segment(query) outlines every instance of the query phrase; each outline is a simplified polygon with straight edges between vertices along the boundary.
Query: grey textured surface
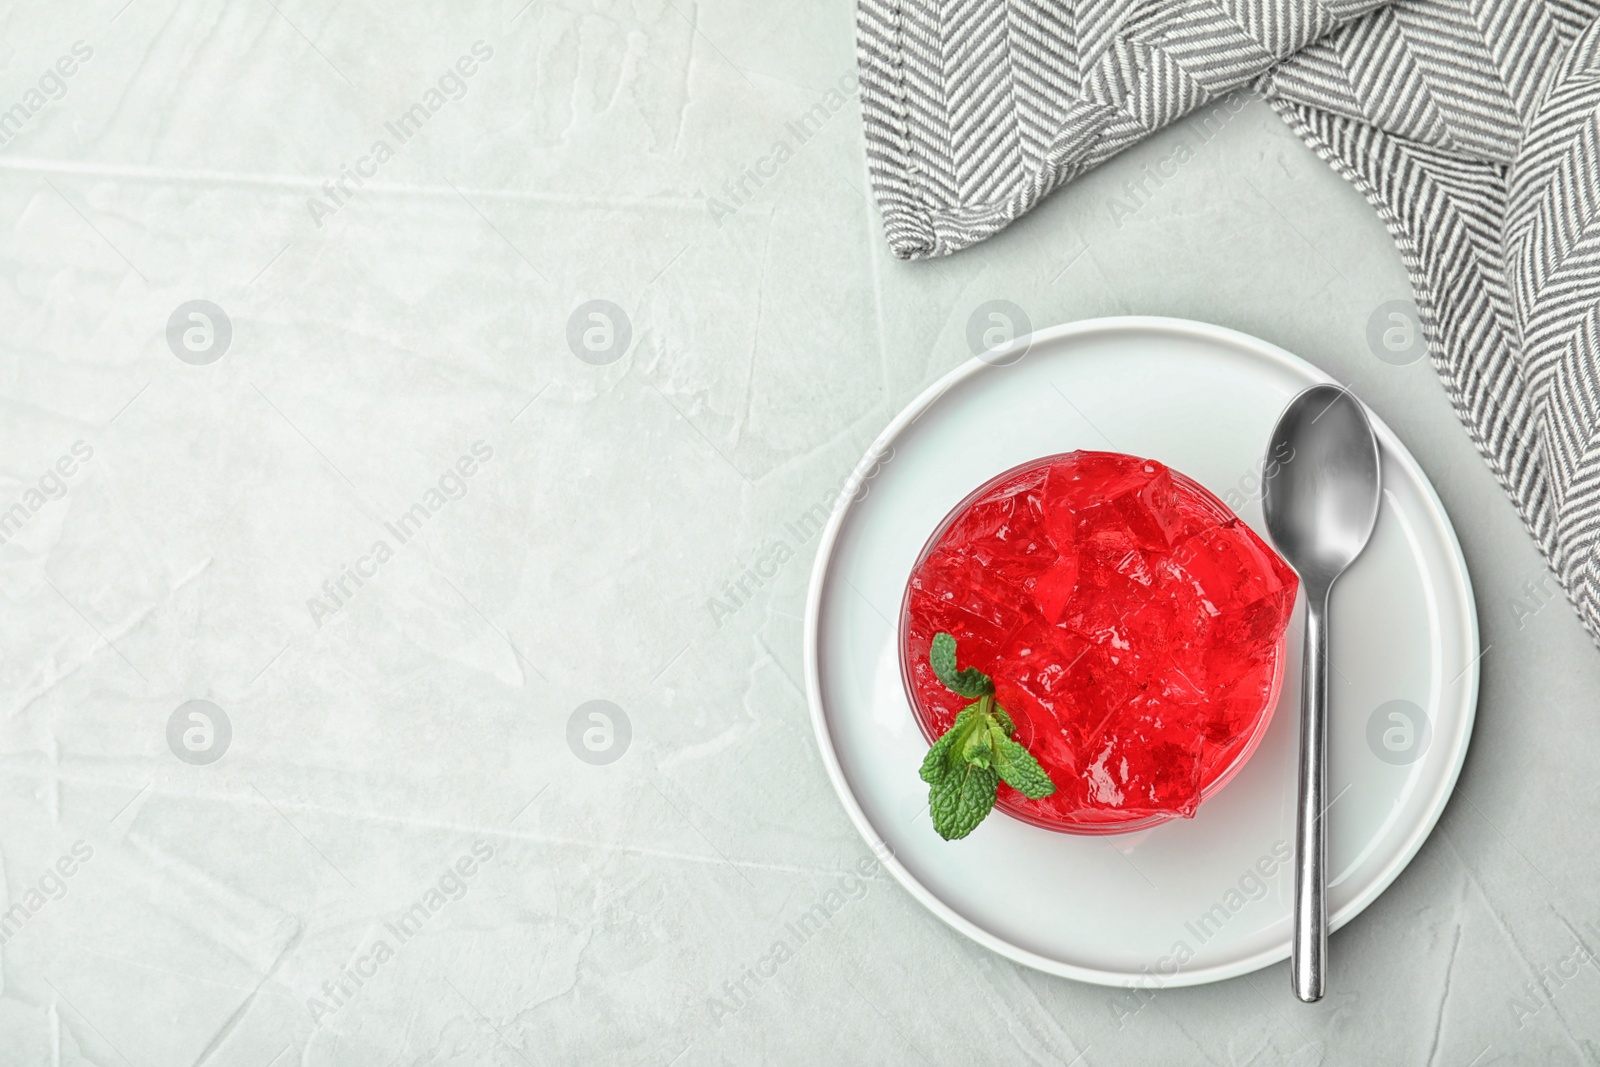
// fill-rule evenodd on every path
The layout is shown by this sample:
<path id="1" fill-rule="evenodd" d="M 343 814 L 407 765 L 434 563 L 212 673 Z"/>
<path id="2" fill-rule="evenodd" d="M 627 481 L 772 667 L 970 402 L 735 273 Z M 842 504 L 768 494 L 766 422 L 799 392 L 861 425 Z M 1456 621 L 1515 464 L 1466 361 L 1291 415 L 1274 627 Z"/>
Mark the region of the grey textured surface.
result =
<path id="1" fill-rule="evenodd" d="M 111 1 L 78 7 L 19 3 L 0 16 L 0 104 L 8 108 L 81 39 L 94 52 L 0 149 L 4 366 L 0 511 L 21 503 L 27 518 L 0 548 L 7 626 L 0 778 L 5 905 L 28 913 L 0 947 L 0 1060 L 8 1064 L 281 1065 L 592 1063 L 1585 1063 L 1600 1058 L 1600 945 L 1593 705 L 1600 660 L 1501 491 L 1460 428 L 1429 364 L 1369 347 L 1369 323 L 1409 293 L 1399 255 L 1366 204 L 1254 101 L 1206 137 L 1181 123 L 1092 173 L 983 246 L 931 264 L 894 261 L 868 199 L 856 101 L 828 98 L 855 64 L 852 5 L 431 3 L 408 6 Z M 1015 968 L 947 931 L 869 863 L 821 770 L 799 681 L 801 614 L 814 537 L 796 533 L 895 410 L 967 354 L 968 316 L 989 300 L 1010 300 L 1038 324 L 1127 312 L 1193 316 L 1265 336 L 1349 381 L 1415 451 L 1454 518 L 1476 583 L 1485 651 L 1479 724 L 1459 791 L 1428 845 L 1391 890 L 1334 941 L 1329 1000 L 1312 1008 L 1292 1001 L 1285 968 L 1144 1000 Z M 480 39 L 494 54 L 335 212 L 307 207 Z M 222 357 L 196 366 L 168 347 L 168 317 L 197 298 L 223 308 L 233 335 Z M 197 765 L 169 748 L 168 720 L 195 698 L 223 708 L 233 733 L 221 758 Z M 612 301 L 631 322 L 631 347 L 612 363 L 568 347 L 569 318 L 589 300 Z M 601 765 L 568 721 L 589 700 L 611 701 L 632 727 L 627 750 Z M 314 1013 L 324 983 L 359 965 L 372 973 L 351 996 Z M 820 902 L 832 918 L 802 944 L 786 926 Z M 369 574 L 336 604 L 321 589 L 353 565 Z M 43 476 L 81 440 L 93 454 L 59 482 Z M 428 916 L 403 943 L 387 928 L 421 900 Z M 403 541 L 385 527 L 420 501 L 427 516 Z M 477 841 L 493 858 L 446 878 Z M 493 457 L 444 477 L 481 440 Z M 48 873 L 81 840 L 91 859 Z M 804 141 L 791 124 L 824 103 Z"/>

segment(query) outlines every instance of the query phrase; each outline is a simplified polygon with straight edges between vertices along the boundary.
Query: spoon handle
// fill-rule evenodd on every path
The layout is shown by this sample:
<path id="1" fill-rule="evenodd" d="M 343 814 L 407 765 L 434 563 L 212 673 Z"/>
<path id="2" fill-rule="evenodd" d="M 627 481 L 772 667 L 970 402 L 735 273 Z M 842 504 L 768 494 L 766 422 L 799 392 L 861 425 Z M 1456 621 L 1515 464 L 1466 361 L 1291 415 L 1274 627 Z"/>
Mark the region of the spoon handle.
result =
<path id="1" fill-rule="evenodd" d="M 1327 806 L 1326 779 L 1328 637 L 1327 632 L 1328 590 L 1308 590 L 1302 680 L 1299 797 L 1296 832 L 1296 873 L 1291 983 L 1297 998 L 1309 1003 L 1323 998 L 1327 948 L 1325 811 Z"/>

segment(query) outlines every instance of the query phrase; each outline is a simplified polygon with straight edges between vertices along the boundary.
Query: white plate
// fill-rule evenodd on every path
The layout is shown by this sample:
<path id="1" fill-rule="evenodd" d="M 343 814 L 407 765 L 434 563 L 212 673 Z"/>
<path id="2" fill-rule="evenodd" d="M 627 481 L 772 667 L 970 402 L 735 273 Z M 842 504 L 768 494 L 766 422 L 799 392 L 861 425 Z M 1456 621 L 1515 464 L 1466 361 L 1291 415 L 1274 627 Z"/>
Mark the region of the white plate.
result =
<path id="1" fill-rule="evenodd" d="M 889 425 L 857 470 L 859 491 L 835 510 L 818 549 L 806 616 L 806 672 L 813 723 L 831 779 L 856 826 L 900 882 L 931 911 L 970 938 L 1020 963 L 1074 979 L 1114 985 L 1190 985 L 1238 976 L 1289 955 L 1302 609 L 1296 607 L 1282 697 L 1265 739 L 1238 776 L 1188 819 L 1125 835 L 1084 838 L 1036 828 L 996 812 L 965 840 L 946 843 L 933 832 L 918 768 L 926 747 L 903 691 L 897 653 L 897 619 L 907 576 L 927 536 L 954 505 L 986 479 L 1025 460 L 1075 449 L 1113 450 L 1157 459 L 1207 485 L 1264 536 L 1258 478 L 1267 436 L 1290 397 L 1329 376 L 1276 346 L 1230 330 L 1182 320 L 1132 317 L 1079 322 L 1036 333 L 998 358 L 974 359 L 925 392 Z M 1477 699 L 1479 642 L 1468 574 L 1449 519 L 1422 470 L 1388 427 L 1372 417 L 1383 449 L 1384 500 L 1372 542 L 1333 592 L 1329 795 L 1329 905 L 1335 930 L 1352 919 L 1392 882 L 1419 849 L 1444 808 L 1465 757 Z M 1426 721 L 1411 723 L 1393 701 L 1410 701 Z"/>

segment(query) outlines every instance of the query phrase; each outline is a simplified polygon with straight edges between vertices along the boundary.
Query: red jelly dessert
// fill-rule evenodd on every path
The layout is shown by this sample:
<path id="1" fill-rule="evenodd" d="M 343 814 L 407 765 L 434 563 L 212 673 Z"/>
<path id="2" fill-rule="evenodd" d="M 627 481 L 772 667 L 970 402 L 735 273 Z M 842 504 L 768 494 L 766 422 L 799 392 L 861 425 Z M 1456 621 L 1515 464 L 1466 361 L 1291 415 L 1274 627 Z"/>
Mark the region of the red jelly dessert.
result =
<path id="1" fill-rule="evenodd" d="M 1058 787 L 1052 795 L 1033 801 L 1001 783 L 996 806 L 1027 822 L 1073 833 L 1110 833 L 1138 829 L 1177 816 L 1192 817 L 1199 803 L 1233 776 L 1263 734 L 1278 696 L 1286 630 L 1298 585 L 1294 572 L 1218 498 L 1191 479 L 1155 461 L 1114 453 L 1077 451 L 1029 462 L 991 479 L 955 508 L 930 538 L 911 574 L 902 611 L 902 669 L 918 720 L 930 743 L 946 731 L 967 701 L 942 685 L 928 662 L 934 634 L 953 634 L 960 667 L 975 667 L 993 678 L 996 700 L 1017 724 L 1015 739 L 1031 751 Z"/>

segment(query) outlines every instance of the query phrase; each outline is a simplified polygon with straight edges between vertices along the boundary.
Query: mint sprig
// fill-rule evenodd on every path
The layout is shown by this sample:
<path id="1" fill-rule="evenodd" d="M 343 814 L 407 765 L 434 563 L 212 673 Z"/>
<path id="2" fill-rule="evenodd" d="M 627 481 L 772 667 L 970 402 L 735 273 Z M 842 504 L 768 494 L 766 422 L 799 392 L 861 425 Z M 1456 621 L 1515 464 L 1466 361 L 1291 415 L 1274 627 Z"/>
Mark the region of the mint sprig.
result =
<path id="1" fill-rule="evenodd" d="M 930 664 L 941 683 L 961 697 L 977 698 L 959 712 L 952 724 L 933 744 L 921 765 L 920 776 L 930 786 L 930 810 L 935 830 L 948 841 L 966 837 L 993 809 L 1001 780 L 1033 800 L 1053 794 L 1056 786 L 1027 748 L 1012 738 L 1016 727 L 1007 713 L 995 702 L 993 680 L 978 668 L 957 669 L 955 639 L 950 633 L 936 633 L 930 651 Z"/>

